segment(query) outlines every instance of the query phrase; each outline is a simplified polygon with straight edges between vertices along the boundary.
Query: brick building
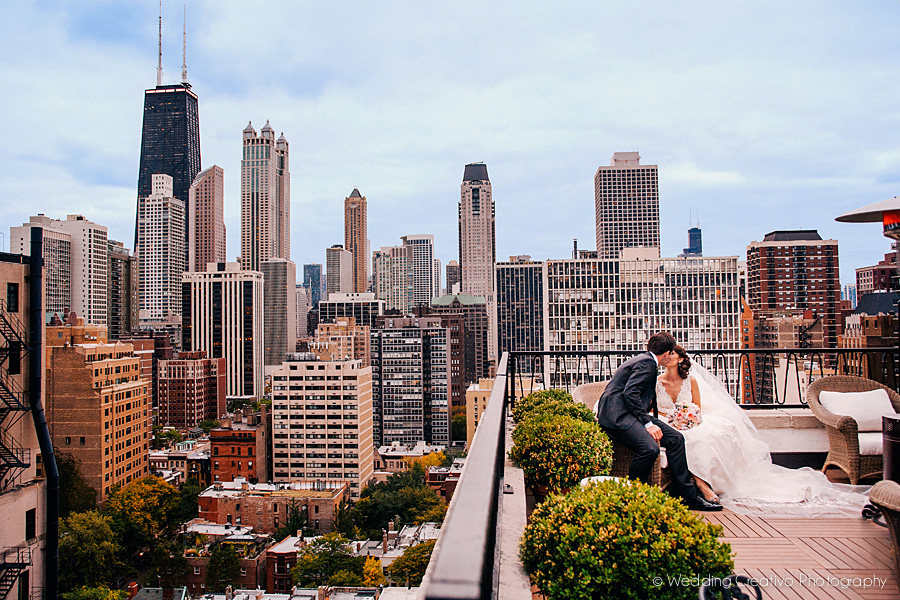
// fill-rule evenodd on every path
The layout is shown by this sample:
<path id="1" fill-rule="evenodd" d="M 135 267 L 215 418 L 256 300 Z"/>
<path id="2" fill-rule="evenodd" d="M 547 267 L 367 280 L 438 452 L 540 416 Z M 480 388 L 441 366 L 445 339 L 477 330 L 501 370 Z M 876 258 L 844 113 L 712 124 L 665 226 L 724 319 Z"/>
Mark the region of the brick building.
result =
<path id="1" fill-rule="evenodd" d="M 232 482 L 216 483 L 199 495 L 199 517 L 208 521 L 225 525 L 238 525 L 252 528 L 259 534 L 273 534 L 287 522 L 291 506 L 296 506 L 307 517 L 309 526 L 315 533 L 323 535 L 333 531 L 334 514 L 342 501 L 350 501 L 349 487 L 345 484 L 326 489 L 309 489 L 315 487 L 314 483 L 254 484 L 241 479 Z"/>
<path id="2" fill-rule="evenodd" d="M 218 544 L 225 544 L 231 546 L 239 557 L 240 571 L 238 577 L 231 583 L 235 588 L 252 589 L 260 588 L 266 584 L 266 548 L 271 542 L 270 536 L 257 534 L 249 527 L 228 526 L 195 519 L 185 525 L 184 538 L 184 554 L 186 565 L 185 584 L 193 598 L 206 594 L 207 568 L 213 551 Z"/>
<path id="3" fill-rule="evenodd" d="M 213 481 L 229 482 L 240 476 L 253 483 L 268 481 L 268 450 L 269 446 L 266 422 L 267 407 L 262 404 L 260 413 L 247 410 L 228 415 L 220 420 L 220 427 L 210 431 L 211 473 Z"/>
<path id="4" fill-rule="evenodd" d="M 212 359 L 207 357 L 205 351 L 180 353 L 177 359 L 163 360 L 159 362 L 157 384 L 157 423 L 164 426 L 171 426 L 180 429 L 188 429 L 196 427 L 203 421 L 216 419 L 226 412 L 225 358 Z"/>
<path id="5" fill-rule="evenodd" d="M 858 298 L 865 294 L 880 291 L 890 291 L 897 288 L 894 287 L 897 277 L 897 254 L 894 252 L 885 254 L 884 260 L 879 261 L 876 265 L 858 268 L 856 270 L 856 292 Z"/>
<path id="6" fill-rule="evenodd" d="M 371 362 L 370 349 L 370 328 L 366 325 L 357 325 L 354 317 L 338 317 L 334 322 L 324 323 L 319 323 L 315 332 L 315 336 L 310 348 L 322 361 L 353 359 L 361 361 L 363 367 L 370 366 Z"/>
<path id="7" fill-rule="evenodd" d="M 47 417 L 54 446 L 58 452 L 69 453 L 81 462 L 82 472 L 88 484 L 98 490 L 98 500 L 104 502 L 112 485 L 125 485 L 149 473 L 148 459 L 150 431 L 150 381 L 141 377 L 140 359 L 135 356 L 131 343 L 107 343 L 106 326 L 84 325 L 84 318 L 70 318 L 70 324 L 48 326 L 46 330 L 47 358 L 46 371 Z"/>

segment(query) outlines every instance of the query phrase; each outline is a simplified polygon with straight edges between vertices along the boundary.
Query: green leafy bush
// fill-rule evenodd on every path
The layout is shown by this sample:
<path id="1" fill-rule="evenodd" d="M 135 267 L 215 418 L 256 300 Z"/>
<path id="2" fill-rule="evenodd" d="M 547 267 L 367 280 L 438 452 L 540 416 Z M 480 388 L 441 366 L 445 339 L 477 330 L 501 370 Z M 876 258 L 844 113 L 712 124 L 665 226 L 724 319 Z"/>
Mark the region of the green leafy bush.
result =
<path id="1" fill-rule="evenodd" d="M 654 598 L 667 599 L 693 599 L 697 597 L 697 586 L 707 577 L 725 577 L 734 569 L 730 546 L 717 540 L 722 531 L 721 526 L 708 523 L 687 509 L 681 502 L 655 487 L 635 481 L 605 481 L 574 490 L 566 496 L 552 495 L 536 508 L 524 533 L 520 548 L 520 558 L 531 579 L 548 599 L 576 599 L 611 598 L 634 599 Z"/>
<path id="2" fill-rule="evenodd" d="M 557 403 L 574 404 L 573 397 L 567 391 L 560 389 L 551 389 L 531 393 L 515 403 L 511 411 L 514 421 L 517 423 L 523 419 L 527 414 L 547 403 Z"/>
<path id="3" fill-rule="evenodd" d="M 547 486 L 550 491 L 558 491 L 575 486 L 585 477 L 608 474 L 612 465 L 612 443 L 596 423 L 589 423 L 564 415 L 535 415 L 520 422 L 512 434 L 514 445 L 509 453 L 510 459 L 523 469 L 525 481 L 530 487 Z"/>

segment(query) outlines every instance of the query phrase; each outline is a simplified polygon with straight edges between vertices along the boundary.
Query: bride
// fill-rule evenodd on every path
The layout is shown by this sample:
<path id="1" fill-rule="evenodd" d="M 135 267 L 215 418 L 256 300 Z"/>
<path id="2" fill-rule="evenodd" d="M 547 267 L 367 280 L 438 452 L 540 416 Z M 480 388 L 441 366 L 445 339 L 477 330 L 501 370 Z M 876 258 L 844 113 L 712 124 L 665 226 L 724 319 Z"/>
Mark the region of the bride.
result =
<path id="1" fill-rule="evenodd" d="M 867 501 L 866 487 L 835 484 L 828 481 L 824 474 L 811 468 L 789 469 L 772 464 L 768 446 L 762 439 L 744 412 L 735 402 L 721 382 L 700 365 L 693 366 L 685 349 L 677 345 L 657 382 L 657 398 L 659 414 L 684 435 L 688 464 L 699 490 L 710 500 L 717 500 L 720 494 L 724 504 L 763 507 L 770 504 L 804 503 L 804 507 L 841 508 L 858 512 Z"/>

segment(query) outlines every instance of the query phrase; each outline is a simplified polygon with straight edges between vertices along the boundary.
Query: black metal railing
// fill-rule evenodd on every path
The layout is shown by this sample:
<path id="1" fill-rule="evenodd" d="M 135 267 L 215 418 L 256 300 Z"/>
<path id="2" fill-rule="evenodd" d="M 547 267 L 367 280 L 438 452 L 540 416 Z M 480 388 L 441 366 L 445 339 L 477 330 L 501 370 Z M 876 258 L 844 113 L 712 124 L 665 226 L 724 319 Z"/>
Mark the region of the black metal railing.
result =
<path id="1" fill-rule="evenodd" d="M 807 386 L 818 378 L 831 374 L 854 375 L 872 379 L 900 392 L 900 374 L 895 370 L 900 349 L 893 347 L 876 348 L 781 348 L 726 350 L 690 350 L 691 357 L 721 380 L 735 399 L 747 408 L 757 409 L 802 407 L 806 405 L 804 394 Z M 509 352 L 508 375 L 527 390 L 541 388 L 561 388 L 570 391 L 581 384 L 608 380 L 622 362 L 642 351 Z"/>
<path id="2" fill-rule="evenodd" d="M 422 586 L 427 600 L 468 600 L 496 598 L 499 580 L 498 551 L 499 499 L 502 487 L 506 448 L 507 368 L 508 357 L 505 353 L 500 361 L 491 396 L 479 422 L 461 477 L 450 504 Z"/>

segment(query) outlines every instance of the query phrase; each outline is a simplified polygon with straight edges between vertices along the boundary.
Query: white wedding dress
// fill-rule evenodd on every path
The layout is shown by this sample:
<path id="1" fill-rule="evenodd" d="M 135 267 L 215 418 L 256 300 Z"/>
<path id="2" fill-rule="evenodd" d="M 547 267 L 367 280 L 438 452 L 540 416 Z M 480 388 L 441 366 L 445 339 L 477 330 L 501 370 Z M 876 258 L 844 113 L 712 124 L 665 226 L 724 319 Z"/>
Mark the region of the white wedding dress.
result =
<path id="1" fill-rule="evenodd" d="M 859 515 L 868 498 L 868 486 L 854 486 L 830 483 L 824 474 L 811 468 L 790 469 L 772 464 L 768 446 L 759 436 L 751 421 L 730 395 L 722 383 L 701 366 L 694 363 L 691 370 L 700 390 L 701 423 L 683 431 L 688 465 L 691 473 L 707 482 L 720 496 L 723 505 L 738 512 L 775 512 L 781 516 L 795 508 L 798 515 L 811 516 L 835 512 Z M 685 380 L 676 398 L 671 399 L 661 382 L 657 382 L 657 396 L 660 416 L 672 413 L 676 405 L 691 401 L 690 378 Z"/>

